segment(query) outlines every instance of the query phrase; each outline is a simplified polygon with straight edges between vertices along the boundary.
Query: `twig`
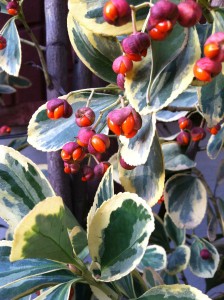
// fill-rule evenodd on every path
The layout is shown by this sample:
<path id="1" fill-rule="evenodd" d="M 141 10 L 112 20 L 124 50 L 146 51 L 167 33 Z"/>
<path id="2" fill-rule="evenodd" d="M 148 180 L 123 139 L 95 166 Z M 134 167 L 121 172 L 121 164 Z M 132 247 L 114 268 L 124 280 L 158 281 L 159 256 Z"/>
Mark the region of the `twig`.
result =
<path id="1" fill-rule="evenodd" d="M 36 47 L 35 43 L 28 40 L 24 39 L 20 37 L 20 41 L 23 43 L 33 47 Z M 42 51 L 46 51 L 46 47 L 41 45 L 39 45 L 39 46 Z"/>
<path id="2" fill-rule="evenodd" d="M 167 110 L 173 112 L 178 112 L 187 111 L 191 112 L 196 111 L 196 108 L 194 107 L 182 107 L 170 106 L 166 106 L 168 107 L 164 107 L 163 110 Z"/>

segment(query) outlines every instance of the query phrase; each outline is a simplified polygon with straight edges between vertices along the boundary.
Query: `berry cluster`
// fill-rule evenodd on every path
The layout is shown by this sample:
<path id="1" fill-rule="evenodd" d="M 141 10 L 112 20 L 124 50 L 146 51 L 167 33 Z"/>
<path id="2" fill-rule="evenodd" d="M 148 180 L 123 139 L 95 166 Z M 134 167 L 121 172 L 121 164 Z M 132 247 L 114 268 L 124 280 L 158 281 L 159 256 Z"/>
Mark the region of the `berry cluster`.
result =
<path id="1" fill-rule="evenodd" d="M 11 128 L 9 126 L 5 125 L 4 125 L 0 127 L 0 135 L 6 135 L 11 133 Z"/>
<path id="2" fill-rule="evenodd" d="M 202 8 L 193 0 L 186 0 L 177 5 L 169 0 L 160 0 L 151 7 L 149 21 L 148 19 L 147 29 L 148 33 L 142 32 L 136 32 L 125 38 L 122 42 L 123 55 L 116 58 L 113 63 L 112 68 L 115 73 L 117 73 L 117 85 L 122 89 L 124 89 L 125 76 L 133 67 L 133 61 L 141 61 L 142 57 L 145 57 L 150 44 L 150 39 L 160 41 L 165 39 L 172 30 L 177 21 L 182 27 L 190 27 L 195 25 L 200 19 L 202 15 Z M 131 11 L 134 8 L 129 5 L 126 0 L 119 1 L 117 0 L 111 0 L 104 5 L 103 12 L 104 19 L 110 24 L 118 26 L 122 25 L 130 21 Z M 132 20 L 133 24 L 136 20 Z"/>
<path id="3" fill-rule="evenodd" d="M 78 126 L 81 127 L 76 138 L 76 141 L 70 141 L 63 146 L 61 152 L 61 157 L 64 163 L 64 171 L 68 174 L 74 174 L 80 171 L 82 172 L 82 180 L 87 181 L 96 178 L 101 178 L 104 174 L 110 165 L 109 162 L 105 161 L 99 162 L 101 159 L 101 154 L 106 152 L 110 145 L 110 140 L 107 135 L 100 133 L 96 133 L 95 128 L 97 123 L 93 125 L 95 121 L 95 112 L 89 107 L 82 107 L 75 112 L 75 121 Z M 131 138 L 135 136 L 142 125 L 142 118 L 132 107 L 128 106 L 120 109 L 116 109 L 110 112 L 107 117 L 107 123 L 110 130 L 117 136 L 123 135 L 127 138 Z M 72 107 L 66 100 L 58 99 L 53 99 L 47 102 L 47 115 L 50 119 L 55 120 L 61 118 L 69 118 L 73 113 Z M 83 165 L 83 159 L 93 157 L 97 164 L 94 168 L 88 165 Z M 127 165 L 121 157 L 120 162 L 122 167 L 128 170 L 134 169 L 134 166 Z"/>
<path id="4" fill-rule="evenodd" d="M 6 9 L 9 15 L 14 16 L 18 15 L 19 11 L 19 4 L 17 0 L 13 0 L 7 3 L 9 4 L 6 5 Z"/>
<path id="5" fill-rule="evenodd" d="M 210 36 L 206 41 L 204 45 L 204 55 L 206 56 L 198 60 L 194 66 L 194 75 L 198 80 L 206 82 L 210 82 L 211 81 L 213 77 L 217 76 L 222 70 L 222 64 L 224 61 L 224 32 L 217 32 Z"/>
<path id="6" fill-rule="evenodd" d="M 187 146 L 190 142 L 191 141 L 196 142 L 201 140 L 205 138 L 206 134 L 204 129 L 201 127 L 196 127 L 192 128 L 192 122 L 189 118 L 185 117 L 183 117 L 178 120 L 179 127 L 181 130 L 177 137 L 177 142 L 182 146 Z"/>

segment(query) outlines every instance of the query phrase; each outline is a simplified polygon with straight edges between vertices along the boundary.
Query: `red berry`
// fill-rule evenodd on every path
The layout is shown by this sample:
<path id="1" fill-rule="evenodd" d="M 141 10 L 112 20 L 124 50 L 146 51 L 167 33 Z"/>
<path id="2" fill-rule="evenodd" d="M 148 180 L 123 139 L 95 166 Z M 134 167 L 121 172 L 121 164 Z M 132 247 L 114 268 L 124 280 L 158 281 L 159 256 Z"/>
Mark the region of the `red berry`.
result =
<path id="1" fill-rule="evenodd" d="M 70 163 L 72 164 L 64 162 L 64 172 L 68 174 L 75 174 L 79 171 L 80 167 L 80 165 L 76 162 Z"/>
<path id="2" fill-rule="evenodd" d="M 63 117 L 64 113 L 64 105 L 61 105 L 55 109 L 54 112 L 54 119 L 58 119 L 62 117 Z"/>
<path id="3" fill-rule="evenodd" d="M 62 147 L 61 156 L 62 160 L 66 162 L 70 162 L 79 161 L 83 160 L 83 159 L 85 156 L 85 151 L 78 143 L 74 142 L 68 142 Z"/>
<path id="4" fill-rule="evenodd" d="M 210 252 L 209 253 L 208 249 L 205 248 L 201 250 L 200 253 L 200 257 L 204 260 L 208 260 L 212 258 L 212 256 Z"/>
<path id="5" fill-rule="evenodd" d="M 94 178 L 94 174 L 93 169 L 89 166 L 85 165 L 87 166 L 83 166 L 82 172 L 83 176 L 82 176 L 81 180 L 85 182 L 90 180 Z"/>
<path id="6" fill-rule="evenodd" d="M 93 110 L 91 108 L 87 107 L 83 107 L 79 109 L 78 109 L 75 114 L 76 119 L 76 124 L 80 127 L 87 127 L 93 124 L 95 120 L 95 114 Z"/>
<path id="7" fill-rule="evenodd" d="M 127 23 L 131 20 L 131 11 L 130 6 L 126 0 L 112 0 L 110 1 L 105 3 L 103 10 L 103 16 L 105 20 L 106 21 L 110 24 L 114 25 L 115 26 L 121 26 Z"/>
<path id="8" fill-rule="evenodd" d="M 153 28 L 149 31 L 149 33 L 150 37 L 154 40 L 163 40 L 167 37 L 168 33 L 167 32 L 163 32 L 159 30 L 155 27 Z"/>
<path id="9" fill-rule="evenodd" d="M 78 148 L 73 151 L 72 157 L 74 161 L 79 161 L 83 160 L 86 154 L 84 150 L 80 145 Z"/>
<path id="10" fill-rule="evenodd" d="M 90 127 L 86 128 L 81 128 L 78 133 L 77 139 L 77 143 L 81 146 L 83 147 L 87 147 L 89 142 L 89 140 L 95 133 L 95 131 Z"/>
<path id="11" fill-rule="evenodd" d="M 119 161 L 121 166 L 121 167 L 127 170 L 132 170 L 137 167 L 135 166 L 133 166 L 126 163 L 122 157 L 121 156 Z"/>
<path id="12" fill-rule="evenodd" d="M 211 43 L 204 46 L 204 55 L 209 58 L 211 59 L 215 57 L 219 54 L 220 49 L 218 44 L 214 43 Z"/>
<path id="13" fill-rule="evenodd" d="M 62 117 L 64 118 L 68 118 L 72 115 L 73 111 L 71 106 L 66 100 L 55 98 L 56 99 L 49 100 L 47 103 L 47 114 L 48 118 L 53 119 L 58 119 Z"/>
<path id="14" fill-rule="evenodd" d="M 13 16 L 17 15 L 18 13 L 19 7 L 19 3 L 18 5 L 17 1 L 13 0 L 15 1 L 11 1 L 6 5 L 6 9 L 9 14 Z"/>
<path id="15" fill-rule="evenodd" d="M 89 141 L 88 150 L 91 154 L 100 153 L 104 153 L 109 146 L 110 146 L 110 141 L 108 137 L 104 134 L 94 134 Z"/>
<path id="16" fill-rule="evenodd" d="M 163 194 L 159 200 L 158 199 L 158 204 L 162 204 L 164 201 L 164 196 Z"/>
<path id="17" fill-rule="evenodd" d="M 123 132 L 123 133 L 125 136 L 131 134 L 132 131 L 134 130 L 135 122 L 134 118 L 132 114 L 130 114 L 123 123 L 122 122 L 121 128 Z"/>
<path id="18" fill-rule="evenodd" d="M 173 27 L 172 23 L 170 22 L 172 21 L 166 20 L 160 22 L 154 27 L 157 29 L 161 32 L 165 33 L 171 31 Z"/>
<path id="19" fill-rule="evenodd" d="M 181 26 L 186 27 L 191 27 L 197 24 L 201 18 L 202 14 L 202 10 L 199 4 L 192 0 L 187 0 L 184 2 L 182 2 L 178 4 L 178 11 L 179 13 L 178 20 L 177 20 Z"/>
<path id="20" fill-rule="evenodd" d="M 194 75 L 198 80 L 206 82 L 210 82 L 212 80 L 211 75 L 211 73 L 207 71 L 202 69 L 195 64 L 194 66 L 193 73 L 194 71 Z"/>
<path id="21" fill-rule="evenodd" d="M 109 167 L 110 165 L 110 163 L 106 161 L 104 162 L 102 162 L 98 164 L 94 167 L 94 173 L 97 178 L 99 178 L 103 177 L 103 176 Z"/>
<path id="22" fill-rule="evenodd" d="M 192 127 L 192 122 L 189 118 L 185 117 L 181 117 L 178 121 L 179 127 L 181 130 L 187 129 L 191 129 Z"/>
<path id="23" fill-rule="evenodd" d="M 113 122 L 109 117 L 107 120 L 107 124 L 110 130 L 118 136 L 121 135 L 121 127 Z"/>
<path id="24" fill-rule="evenodd" d="M 196 142 L 201 140 L 204 139 L 205 135 L 206 137 L 206 134 L 203 128 L 199 127 L 196 127 L 192 129 L 191 132 L 190 131 L 192 141 Z"/>
<path id="25" fill-rule="evenodd" d="M 2 50 L 6 48 L 7 44 L 7 42 L 5 38 L 1 35 L 0 36 L 0 50 Z"/>
<path id="26" fill-rule="evenodd" d="M 128 72 L 133 68 L 133 63 L 131 59 L 130 59 L 126 56 L 123 55 L 118 57 L 114 60 L 112 67 L 114 72 L 118 74 L 120 74 L 119 73 L 124 75 Z"/>
<path id="27" fill-rule="evenodd" d="M 181 131 L 177 137 L 176 139 L 178 144 L 180 144 L 182 146 L 187 146 L 189 144 L 191 137 L 189 133 L 185 131 Z"/>
<path id="28" fill-rule="evenodd" d="M 221 62 L 212 60 L 206 57 L 199 59 L 194 66 L 193 73 L 194 71 L 194 76 L 199 80 L 207 82 L 210 82 L 214 76 L 218 75 L 221 71 L 222 70 L 222 66 Z"/>
<path id="29" fill-rule="evenodd" d="M 219 131 L 221 128 L 220 124 L 217 124 L 214 126 L 210 128 L 208 126 L 207 129 L 212 135 L 216 135 Z"/>
<path id="30" fill-rule="evenodd" d="M 216 32 L 207 39 L 204 46 L 204 52 L 205 56 L 215 61 L 220 62 L 224 62 L 224 32 Z"/>
<path id="31" fill-rule="evenodd" d="M 11 132 L 11 128 L 9 126 L 5 125 L 4 125 L 0 127 L 0 135 L 10 134 Z"/>

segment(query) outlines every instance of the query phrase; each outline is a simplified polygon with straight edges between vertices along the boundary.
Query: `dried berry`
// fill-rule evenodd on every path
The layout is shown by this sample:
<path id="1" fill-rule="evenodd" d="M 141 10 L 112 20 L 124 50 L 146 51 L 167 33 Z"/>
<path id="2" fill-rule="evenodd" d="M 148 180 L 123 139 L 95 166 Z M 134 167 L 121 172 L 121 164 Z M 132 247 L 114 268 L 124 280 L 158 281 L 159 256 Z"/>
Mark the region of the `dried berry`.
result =
<path id="1" fill-rule="evenodd" d="M 92 168 L 92 167 L 85 165 L 84 167 L 83 165 L 82 172 L 82 176 L 81 180 L 85 182 L 90 180 L 94 178 L 94 172 Z"/>
<path id="2" fill-rule="evenodd" d="M 192 0 L 186 0 L 186 1 L 179 3 L 178 6 L 179 15 L 177 20 L 181 26 L 186 27 L 191 27 L 197 24 L 201 18 L 202 14 L 202 10 L 199 4 Z"/>
<path id="3" fill-rule="evenodd" d="M 114 60 L 112 67 L 113 71 L 118 74 L 122 74 L 124 75 L 128 72 L 133 68 L 133 63 L 131 59 L 130 59 L 126 56 L 123 55 L 118 57 Z"/>
<path id="4" fill-rule="evenodd" d="M 83 107 L 79 109 L 75 112 L 75 114 L 76 120 L 75 118 L 76 124 L 80 127 L 86 127 L 90 126 L 94 123 L 95 119 L 95 114 L 93 110 L 91 108 L 87 107 Z"/>
<path id="5" fill-rule="evenodd" d="M 117 135 L 123 135 L 128 138 L 130 138 L 134 137 L 142 125 L 142 120 L 140 114 L 135 111 L 131 106 L 128 106 L 123 108 L 114 110 L 109 113 L 107 117 L 107 123 L 110 130 Z"/>
<path id="6" fill-rule="evenodd" d="M 105 20 L 106 21 L 110 24 L 117 26 L 121 26 L 127 23 L 131 20 L 131 11 L 130 6 L 126 0 L 112 0 L 110 1 L 105 3 L 103 10 L 103 16 Z"/>
<path id="7" fill-rule="evenodd" d="M 66 100 L 55 98 L 56 99 L 49 100 L 47 103 L 47 116 L 51 119 L 58 119 L 63 117 L 64 118 L 68 118 L 72 115 L 73 111 L 71 106 Z"/>
<path id="8" fill-rule="evenodd" d="M 201 81 L 210 82 L 212 79 L 214 77 L 220 73 L 222 69 L 222 65 L 221 62 L 215 61 L 210 59 L 206 57 L 199 59 L 194 66 L 193 73 L 194 71 L 194 76 L 199 80 Z"/>
<path id="9" fill-rule="evenodd" d="M 122 46 L 123 50 L 127 57 L 133 61 L 140 61 L 142 58 L 142 56 L 145 57 L 147 53 L 147 50 L 150 45 L 150 40 L 148 34 L 141 32 L 136 32 L 138 33 L 134 33 L 127 37 L 122 41 Z"/>

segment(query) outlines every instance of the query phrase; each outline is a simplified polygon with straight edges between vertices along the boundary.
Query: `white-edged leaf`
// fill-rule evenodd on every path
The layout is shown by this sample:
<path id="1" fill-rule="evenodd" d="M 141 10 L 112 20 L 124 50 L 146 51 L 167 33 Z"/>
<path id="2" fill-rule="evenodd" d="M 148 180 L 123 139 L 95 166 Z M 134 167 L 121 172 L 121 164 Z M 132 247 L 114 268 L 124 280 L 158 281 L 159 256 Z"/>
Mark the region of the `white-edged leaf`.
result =
<path id="1" fill-rule="evenodd" d="M 59 299 L 68 300 L 69 298 L 70 290 L 73 283 L 77 281 L 76 280 L 72 280 L 65 283 L 62 283 L 53 287 L 50 288 L 45 291 L 42 292 L 41 295 L 35 298 L 37 300 L 54 300 Z"/>
<path id="2" fill-rule="evenodd" d="M 118 168 L 118 153 L 116 153 L 112 155 L 108 161 L 113 167 L 113 177 L 114 181 L 118 183 L 118 184 L 122 184 L 120 182 Z"/>
<path id="3" fill-rule="evenodd" d="M 169 215 L 169 214 L 166 213 L 164 217 L 164 226 L 167 234 L 170 238 L 170 239 L 174 241 L 177 246 L 181 245 L 185 243 L 186 235 L 186 231 L 183 227 L 182 229 L 177 227 L 174 223 Z"/>
<path id="4" fill-rule="evenodd" d="M 167 263 L 167 258 L 165 249 L 163 247 L 156 245 L 151 245 L 147 247 L 143 257 L 140 263 L 137 267 L 138 270 L 142 272 L 143 272 L 144 269 L 149 267 L 152 268 L 157 271 L 161 270 L 165 268 Z"/>
<path id="5" fill-rule="evenodd" d="M 169 275 L 174 275 L 186 269 L 188 265 L 190 259 L 191 251 L 189 247 L 184 245 L 180 245 L 182 246 L 178 246 L 168 257 L 168 259 L 166 271 Z"/>
<path id="6" fill-rule="evenodd" d="M 211 135 L 211 136 L 208 141 L 207 148 L 207 153 L 210 159 L 216 159 L 220 152 L 223 146 L 224 140 L 224 124 L 222 124 L 221 127 L 220 131 L 215 135 Z"/>

